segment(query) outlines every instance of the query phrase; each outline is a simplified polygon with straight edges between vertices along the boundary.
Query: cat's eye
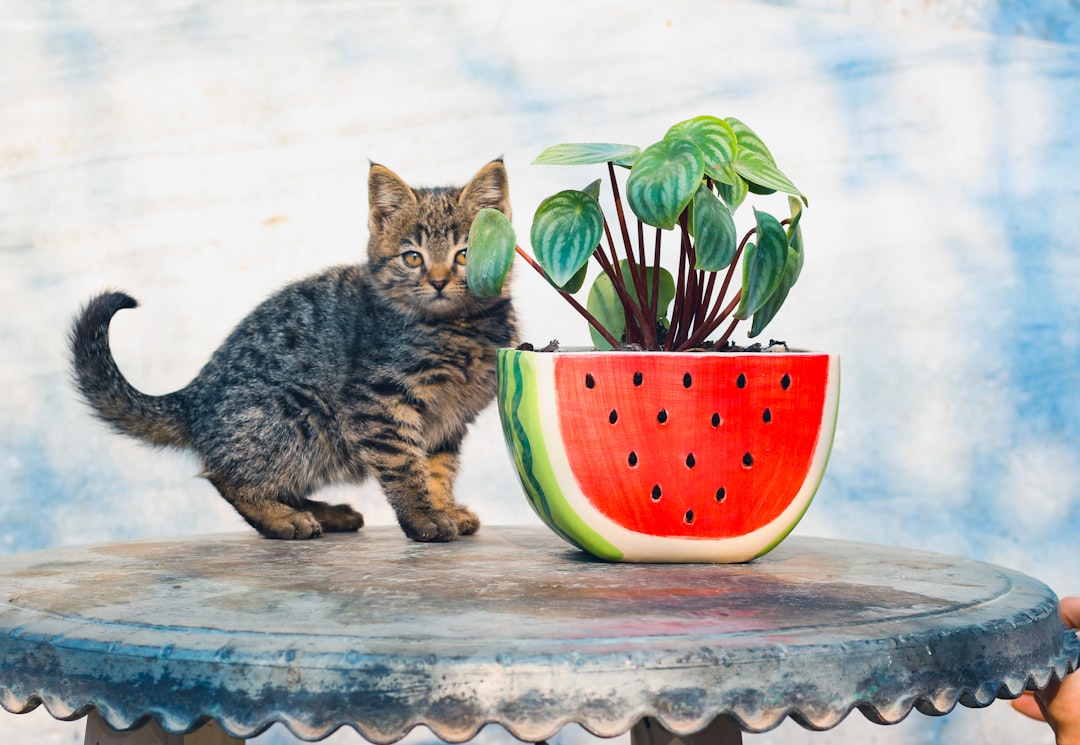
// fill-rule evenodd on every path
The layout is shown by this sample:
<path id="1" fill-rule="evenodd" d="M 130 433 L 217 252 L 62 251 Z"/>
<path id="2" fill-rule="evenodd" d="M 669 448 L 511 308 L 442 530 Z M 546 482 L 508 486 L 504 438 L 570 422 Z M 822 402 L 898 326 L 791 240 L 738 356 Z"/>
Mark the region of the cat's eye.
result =
<path id="1" fill-rule="evenodd" d="M 401 254 L 401 258 L 405 265 L 412 268 L 416 268 L 421 266 L 424 263 L 422 255 L 418 252 L 414 251 L 408 251 Z"/>
<path id="2" fill-rule="evenodd" d="M 467 251 L 463 249 L 456 254 L 454 258 L 455 263 L 460 266 L 465 266 L 467 260 L 466 255 Z"/>

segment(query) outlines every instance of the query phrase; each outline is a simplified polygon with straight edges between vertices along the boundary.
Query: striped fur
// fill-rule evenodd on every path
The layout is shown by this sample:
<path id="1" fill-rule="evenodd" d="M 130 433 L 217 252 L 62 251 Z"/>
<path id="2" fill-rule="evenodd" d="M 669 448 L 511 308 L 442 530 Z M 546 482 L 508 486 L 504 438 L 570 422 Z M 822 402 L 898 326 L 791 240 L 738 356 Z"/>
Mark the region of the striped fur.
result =
<path id="1" fill-rule="evenodd" d="M 479 519 L 453 497 L 460 444 L 470 422 L 495 398 L 495 348 L 514 343 L 515 323 L 509 296 L 481 300 L 467 289 L 462 258 L 472 218 L 482 207 L 495 207 L 509 214 L 508 184 L 504 164 L 494 160 L 462 188 L 412 188 L 386 168 L 373 164 L 369 176 L 369 242 L 367 264 L 337 267 L 289 285 L 259 305 L 231 334 L 187 387 L 165 396 L 150 396 L 133 389 L 117 368 L 108 346 L 108 322 L 118 310 L 135 307 L 135 301 L 124 293 L 106 292 L 92 299 L 76 320 L 71 337 L 75 382 L 96 415 L 117 431 L 157 445 L 190 448 L 202 458 L 203 474 L 253 527 L 265 536 L 285 539 L 315 537 L 326 531 L 356 531 L 364 521 L 349 505 L 330 505 L 310 499 L 312 493 L 325 484 L 377 479 L 407 536 L 419 541 L 446 541 L 479 529 Z"/>

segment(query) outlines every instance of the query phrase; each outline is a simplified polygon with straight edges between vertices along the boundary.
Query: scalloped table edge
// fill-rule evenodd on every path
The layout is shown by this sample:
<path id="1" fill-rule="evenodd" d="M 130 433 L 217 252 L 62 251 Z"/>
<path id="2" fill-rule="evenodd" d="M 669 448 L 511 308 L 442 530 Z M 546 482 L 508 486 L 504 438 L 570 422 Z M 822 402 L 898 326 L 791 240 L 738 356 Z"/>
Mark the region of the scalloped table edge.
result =
<path id="1" fill-rule="evenodd" d="M 32 696 L 20 704 L 0 698 L 0 706 L 12 714 L 28 713 L 42 704 L 55 719 L 69 721 L 87 717 L 87 727 L 83 745 L 237 745 L 261 734 L 274 724 L 281 723 L 298 739 L 314 742 L 324 739 L 342 727 L 350 727 L 366 740 L 384 745 L 397 741 L 419 726 L 427 727 L 435 736 L 448 742 L 467 742 L 488 724 L 500 725 L 516 738 L 530 743 L 550 739 L 567 725 L 577 724 L 599 738 L 612 738 L 630 731 L 634 745 L 692 745 L 732 745 L 742 742 L 742 733 L 762 733 L 777 727 L 787 716 L 808 730 L 823 731 L 836 727 L 853 711 L 857 710 L 872 722 L 885 725 L 899 723 L 915 710 L 927 715 L 937 716 L 947 714 L 959 704 L 969 708 L 984 708 L 998 699 L 1014 699 L 1029 691 L 1043 690 L 1053 681 L 1061 679 L 1080 668 L 1080 633 L 1071 629 L 1065 633 L 1061 654 L 1045 667 L 998 682 L 985 684 L 978 689 L 941 690 L 932 696 L 915 696 L 886 714 L 871 706 L 853 702 L 835 720 L 815 721 L 795 707 L 777 711 L 774 720 L 764 724 L 752 722 L 736 710 L 716 712 L 713 719 L 681 727 L 670 722 L 661 711 L 629 712 L 614 731 L 593 731 L 587 723 L 569 719 L 553 722 L 547 731 L 517 731 L 511 722 L 493 721 L 477 723 L 466 736 L 441 731 L 438 724 L 418 717 L 392 739 L 378 738 L 351 722 L 340 722 L 321 731 L 311 731 L 288 717 L 260 723 L 256 728 L 237 728 L 227 720 L 205 712 L 180 729 L 171 731 L 165 728 L 155 712 L 147 711 L 134 721 L 122 721 L 113 717 L 113 712 L 100 712 L 91 701 L 72 709 L 55 700 L 51 703 L 38 696 Z"/>

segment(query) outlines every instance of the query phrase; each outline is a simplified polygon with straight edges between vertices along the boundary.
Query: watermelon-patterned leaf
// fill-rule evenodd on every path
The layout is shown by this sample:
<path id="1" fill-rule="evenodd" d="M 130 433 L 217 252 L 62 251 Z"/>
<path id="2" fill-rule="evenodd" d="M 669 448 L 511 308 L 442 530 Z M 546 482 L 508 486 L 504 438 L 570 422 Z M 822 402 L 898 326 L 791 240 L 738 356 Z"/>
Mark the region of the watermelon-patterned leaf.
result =
<path id="1" fill-rule="evenodd" d="M 801 227 L 801 219 L 803 212 L 803 204 L 800 199 L 789 196 L 788 200 L 791 213 L 791 220 L 787 226 L 788 244 L 801 254 L 803 250 L 803 243 Z"/>
<path id="2" fill-rule="evenodd" d="M 744 258 L 742 296 L 734 317 L 741 320 L 749 319 L 775 293 L 781 282 L 788 255 L 788 240 L 783 226 L 778 220 L 767 213 L 755 210 L 755 216 L 757 223 L 757 244 L 747 244 Z"/>
<path id="3" fill-rule="evenodd" d="M 593 283 L 587 301 L 587 309 L 615 339 L 623 339 L 626 332 L 626 312 L 612 280 L 606 273 L 601 273 Z M 661 267 L 659 271 L 658 303 L 657 322 L 666 323 L 667 310 L 675 296 L 676 289 L 674 279 L 669 271 Z M 624 283 L 632 297 L 637 296 L 628 260 L 621 260 L 620 269 Z M 593 342 L 597 349 L 606 350 L 613 348 L 590 324 L 590 332 Z M 646 297 L 651 297 L 651 293 L 657 277 L 656 267 L 646 267 Z"/>
<path id="4" fill-rule="evenodd" d="M 744 123 L 735 117 L 727 117 L 724 121 L 730 126 L 735 136 L 737 145 L 736 152 L 747 151 L 755 153 L 775 165 L 775 160 L 769 150 L 759 136 Z"/>
<path id="5" fill-rule="evenodd" d="M 798 189 L 775 165 L 772 161 L 752 151 L 740 149 L 736 157 L 734 165 L 736 172 L 748 182 L 752 191 L 754 186 L 761 187 L 755 191 L 759 193 L 770 193 L 774 191 L 779 191 L 802 198 L 805 204 L 806 198 Z"/>
<path id="6" fill-rule="evenodd" d="M 633 145 L 606 143 L 566 143 L 552 146 L 546 149 L 534 160 L 532 164 L 557 165 L 583 165 L 602 164 L 610 162 L 623 167 L 631 167 L 640 153 L 640 148 Z"/>
<path id="7" fill-rule="evenodd" d="M 751 329 L 748 335 L 752 338 L 758 336 L 773 319 L 780 309 L 787 297 L 790 290 L 797 280 L 801 271 L 803 263 L 803 256 L 801 252 L 789 246 L 787 250 L 788 254 L 779 285 L 776 290 L 754 314 Z"/>
<path id="8" fill-rule="evenodd" d="M 626 189 L 628 201 L 635 215 L 648 225 L 666 229 L 674 228 L 680 215 L 692 199 L 704 176 L 705 158 L 700 148 L 692 142 L 682 139 L 664 139 L 646 148 L 637 159 L 627 180 Z"/>
<path id="9" fill-rule="evenodd" d="M 580 190 L 591 197 L 595 200 L 599 201 L 600 197 L 601 183 L 601 179 L 596 179 Z"/>
<path id="10" fill-rule="evenodd" d="M 804 261 L 802 233 L 800 223 L 803 212 L 803 204 L 798 198 L 788 197 L 792 217 L 786 229 L 788 248 L 787 258 L 779 287 L 758 311 L 754 314 L 751 330 L 749 334 L 751 338 L 758 336 L 777 314 L 787 297 L 789 292 L 800 276 Z"/>
<path id="11" fill-rule="evenodd" d="M 670 128 L 664 139 L 681 138 L 692 142 L 700 148 L 705 158 L 705 174 L 718 183 L 733 184 L 738 177 L 734 170 L 734 163 L 736 147 L 736 135 L 729 123 L 714 116 L 699 116 L 679 123 Z"/>
<path id="12" fill-rule="evenodd" d="M 511 267 L 515 253 L 516 239 L 515 233 L 509 219 L 501 211 L 491 208 L 483 208 L 477 214 L 470 228 L 468 247 L 466 255 L 466 282 L 471 291 L 479 297 L 494 297 L 501 295 L 506 277 Z"/>
<path id="13" fill-rule="evenodd" d="M 741 176 L 737 176 L 734 184 L 717 183 L 716 186 L 720 197 L 728 207 L 729 211 L 733 213 L 742 205 L 748 193 L 748 184 Z"/>
<path id="14" fill-rule="evenodd" d="M 552 283 L 559 287 L 566 286 L 585 265 L 602 238 L 603 230 L 603 216 L 597 201 L 585 192 L 576 190 L 565 190 L 550 197 L 542 202 L 535 213 L 530 235 L 531 243 L 537 259 Z"/>
<path id="15" fill-rule="evenodd" d="M 555 285 L 551 281 L 549 277 L 546 277 L 552 285 L 565 292 L 572 295 L 578 292 L 584 284 L 587 274 L 589 264 L 585 263 L 581 267 L 568 282 L 561 286 Z"/>
<path id="16" fill-rule="evenodd" d="M 710 271 L 719 271 L 729 266 L 735 256 L 737 240 L 736 226 L 729 210 L 703 182 L 695 194 L 692 206 L 692 228 L 695 239 L 696 259 L 696 269 Z"/>

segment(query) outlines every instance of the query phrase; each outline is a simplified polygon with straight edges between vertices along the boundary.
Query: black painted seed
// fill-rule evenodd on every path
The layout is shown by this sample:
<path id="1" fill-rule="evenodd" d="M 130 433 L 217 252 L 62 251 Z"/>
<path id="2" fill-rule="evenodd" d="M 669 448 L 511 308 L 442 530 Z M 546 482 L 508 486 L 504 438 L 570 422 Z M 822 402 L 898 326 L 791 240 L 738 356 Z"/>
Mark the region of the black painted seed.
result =
<path id="1" fill-rule="evenodd" d="M 723 486 L 716 490 L 716 502 L 723 502 L 726 498 L 726 490 Z"/>
<path id="2" fill-rule="evenodd" d="M 720 427 L 721 422 L 721 416 L 717 413 L 712 414 L 711 423 L 714 428 Z"/>
<path id="3" fill-rule="evenodd" d="M 591 389 L 595 388 L 595 379 L 591 373 L 587 373 L 585 377 L 585 384 L 586 388 Z"/>
<path id="4" fill-rule="evenodd" d="M 736 383 L 738 388 L 745 388 L 747 384 L 747 379 L 745 374 L 740 374 L 737 379 Z"/>
<path id="5" fill-rule="evenodd" d="M 651 496 L 652 501 L 659 501 L 662 495 L 662 491 L 660 485 L 659 484 L 652 486 Z"/>
<path id="6" fill-rule="evenodd" d="M 633 381 L 635 386 L 641 386 L 643 381 L 643 376 L 641 372 L 634 372 Z"/>
<path id="7" fill-rule="evenodd" d="M 754 460 L 752 454 L 748 452 L 746 452 L 743 457 L 742 460 L 743 465 L 747 468 L 753 467 Z"/>
<path id="8" fill-rule="evenodd" d="M 772 414 L 770 408 L 766 408 L 763 413 L 762 418 L 764 423 L 769 424 L 772 420 Z"/>
<path id="9" fill-rule="evenodd" d="M 687 524 L 692 524 L 694 520 L 694 514 L 692 510 L 688 510 L 684 515 L 684 519 Z"/>
<path id="10" fill-rule="evenodd" d="M 608 416 L 610 424 L 614 425 L 618 419 L 618 415 L 617 411 L 613 409 Z"/>
<path id="11" fill-rule="evenodd" d="M 787 390 L 790 388 L 792 381 L 790 375 L 785 373 L 781 380 L 781 386 L 783 390 Z"/>
<path id="12" fill-rule="evenodd" d="M 635 452 L 631 451 L 628 457 L 628 463 L 630 467 L 636 467 L 638 461 L 638 457 Z"/>
<path id="13" fill-rule="evenodd" d="M 657 419 L 660 424 L 666 423 L 668 416 L 666 409 L 662 409 L 657 415 Z"/>
<path id="14" fill-rule="evenodd" d="M 688 372 L 684 373 L 683 380 L 683 386 L 688 389 L 692 386 L 692 375 Z"/>
<path id="15" fill-rule="evenodd" d="M 696 465 L 696 461 L 693 453 L 689 453 L 686 458 L 686 465 L 688 468 L 692 468 Z"/>

